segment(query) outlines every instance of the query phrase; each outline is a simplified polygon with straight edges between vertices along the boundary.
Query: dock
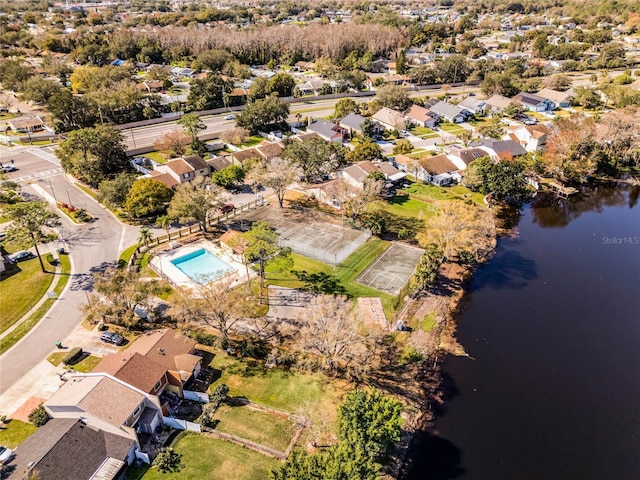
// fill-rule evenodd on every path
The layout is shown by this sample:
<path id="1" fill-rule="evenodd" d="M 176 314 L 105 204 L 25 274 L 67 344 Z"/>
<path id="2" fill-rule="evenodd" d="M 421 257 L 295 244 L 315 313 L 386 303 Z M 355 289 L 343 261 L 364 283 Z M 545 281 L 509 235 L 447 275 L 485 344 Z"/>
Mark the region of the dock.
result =
<path id="1" fill-rule="evenodd" d="M 548 186 L 556 192 L 560 196 L 563 198 L 567 198 L 580 192 L 579 190 L 573 187 L 569 187 L 562 184 L 556 181 L 549 181 L 544 184 Z"/>

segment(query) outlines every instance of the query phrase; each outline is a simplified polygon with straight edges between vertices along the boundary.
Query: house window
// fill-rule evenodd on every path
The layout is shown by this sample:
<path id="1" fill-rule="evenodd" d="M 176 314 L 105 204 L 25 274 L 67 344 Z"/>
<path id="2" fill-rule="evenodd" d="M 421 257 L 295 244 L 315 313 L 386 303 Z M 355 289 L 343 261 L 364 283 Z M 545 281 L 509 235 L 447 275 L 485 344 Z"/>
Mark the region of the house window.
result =
<path id="1" fill-rule="evenodd" d="M 160 381 L 162 380 L 158 381 L 154 387 L 154 389 L 152 390 L 157 391 L 160 387 L 162 382 Z"/>
<path id="2" fill-rule="evenodd" d="M 140 413 L 142 407 L 140 404 L 134 411 L 132 415 L 133 416 L 139 415 L 137 414 Z"/>

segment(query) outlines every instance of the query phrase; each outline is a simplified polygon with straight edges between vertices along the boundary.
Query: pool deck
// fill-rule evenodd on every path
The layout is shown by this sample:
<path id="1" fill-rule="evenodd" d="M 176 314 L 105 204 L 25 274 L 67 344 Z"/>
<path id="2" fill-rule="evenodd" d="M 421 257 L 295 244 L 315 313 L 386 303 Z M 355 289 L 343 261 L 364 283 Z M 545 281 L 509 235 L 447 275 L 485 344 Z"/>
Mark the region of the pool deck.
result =
<path id="1" fill-rule="evenodd" d="M 240 285 L 248 280 L 245 266 L 221 250 L 219 246 L 212 242 L 207 240 L 201 240 L 185 246 L 180 246 L 172 250 L 163 252 L 153 256 L 149 263 L 153 270 L 169 281 L 173 286 L 181 286 L 196 289 L 198 285 L 194 280 L 183 272 L 171 262 L 174 260 L 190 254 L 203 248 L 220 259 L 231 266 L 234 270 L 233 272 L 223 275 L 213 280 L 214 281 L 232 278 L 232 286 Z"/>

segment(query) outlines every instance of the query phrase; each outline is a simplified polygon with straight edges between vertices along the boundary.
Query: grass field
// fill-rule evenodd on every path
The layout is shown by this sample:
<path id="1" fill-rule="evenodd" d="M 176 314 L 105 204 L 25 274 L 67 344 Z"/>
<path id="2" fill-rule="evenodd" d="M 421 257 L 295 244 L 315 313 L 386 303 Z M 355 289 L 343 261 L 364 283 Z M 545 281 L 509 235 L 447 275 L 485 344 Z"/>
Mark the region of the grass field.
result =
<path id="1" fill-rule="evenodd" d="M 335 269 L 327 264 L 292 253 L 294 264 L 292 270 L 305 271 L 310 274 L 317 273 L 324 273 L 334 277 L 344 288 L 347 294 L 355 298 L 380 296 L 383 306 L 388 318 L 394 313 L 396 297 L 360 284 L 355 281 L 364 270 L 389 247 L 390 243 L 376 238 L 372 238 L 357 250 Z M 269 284 L 293 288 L 298 288 L 304 285 L 290 270 L 283 272 L 267 272 Z"/>
<path id="2" fill-rule="evenodd" d="M 155 468 L 146 466 L 137 468 L 130 468 L 127 472 L 127 477 L 131 480 L 244 480 L 267 480 L 272 469 L 280 464 L 277 460 L 235 444 L 193 433 L 184 435 L 175 442 L 174 448 L 176 452 L 182 455 L 182 463 L 183 467 L 180 471 L 172 473 L 161 473 Z"/>
<path id="3" fill-rule="evenodd" d="M 36 325 L 57 300 L 48 298 L 43 303 L 40 307 L 23 322 L 10 333 L 0 340 L 0 355 L 16 343 Z M 54 288 L 54 291 L 59 297 L 70 279 L 71 265 L 68 255 L 60 255 L 61 274 L 57 278 L 57 282 Z M 0 298 L 3 298 L 0 293 Z M 0 301 L 0 304 L 5 303 Z"/>
<path id="4" fill-rule="evenodd" d="M 3 276 L 0 282 L 0 324 L 0 332 L 4 332 L 24 315 L 35 305 L 46 292 L 55 277 L 52 273 L 42 273 L 39 260 L 35 258 L 27 261 L 18 263 L 19 272 L 12 275 L 7 278 Z M 53 266 L 49 268 L 53 271 Z"/>
<path id="5" fill-rule="evenodd" d="M 148 153 L 142 154 L 141 156 L 148 158 L 158 163 L 163 164 L 167 162 L 167 158 L 162 155 L 161 153 L 157 152 L 150 152 Z"/>
<path id="6" fill-rule="evenodd" d="M 101 361 L 100 357 L 85 354 L 79 362 L 72 365 L 65 366 L 65 368 L 72 369 L 83 373 L 87 373 L 92 371 L 97 365 Z M 46 358 L 53 366 L 58 366 L 69 352 L 65 351 L 63 352 L 55 352 L 50 355 Z"/>
<path id="7" fill-rule="evenodd" d="M 256 135 L 249 137 L 249 139 L 244 144 L 240 145 L 240 148 L 249 148 L 254 147 L 258 145 L 264 141 L 264 138 L 260 136 Z"/>
<path id="8" fill-rule="evenodd" d="M 234 435 L 275 449 L 284 452 L 287 448 L 294 433 L 294 427 L 293 422 L 284 417 L 255 410 L 245 406 L 236 406 L 222 405 L 216 411 L 215 418 L 219 420 L 216 430 Z"/>
<path id="9" fill-rule="evenodd" d="M 416 136 L 432 135 L 433 134 L 437 135 L 434 131 L 428 128 L 424 127 L 415 127 L 411 129 L 410 128 L 410 133 Z"/>
<path id="10" fill-rule="evenodd" d="M 24 422 L 17 420 L 11 420 L 4 429 L 0 429 L 0 445 L 7 447 L 11 449 L 15 449 L 19 445 L 28 437 L 34 433 L 38 428 L 30 423 Z"/>
<path id="11" fill-rule="evenodd" d="M 409 187 L 402 190 L 399 192 L 406 192 L 417 198 L 428 202 L 432 202 L 440 200 L 445 200 L 464 199 L 471 198 L 477 205 L 484 205 L 483 195 L 479 193 L 473 192 L 463 185 L 457 185 L 450 187 L 441 187 L 434 185 L 418 183 L 412 183 Z"/>

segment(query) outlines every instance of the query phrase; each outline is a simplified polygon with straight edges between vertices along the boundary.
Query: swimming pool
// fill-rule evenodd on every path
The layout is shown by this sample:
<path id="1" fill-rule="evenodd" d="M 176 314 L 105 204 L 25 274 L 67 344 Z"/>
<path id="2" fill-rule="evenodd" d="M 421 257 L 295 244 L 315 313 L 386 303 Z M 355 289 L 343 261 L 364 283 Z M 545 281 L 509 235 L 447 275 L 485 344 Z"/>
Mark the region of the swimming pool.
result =
<path id="1" fill-rule="evenodd" d="M 236 271 L 236 269 L 213 254 L 204 248 L 202 248 L 185 255 L 171 260 L 171 263 L 187 276 L 197 283 L 206 283 L 221 277 L 229 273 Z"/>

